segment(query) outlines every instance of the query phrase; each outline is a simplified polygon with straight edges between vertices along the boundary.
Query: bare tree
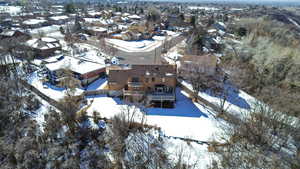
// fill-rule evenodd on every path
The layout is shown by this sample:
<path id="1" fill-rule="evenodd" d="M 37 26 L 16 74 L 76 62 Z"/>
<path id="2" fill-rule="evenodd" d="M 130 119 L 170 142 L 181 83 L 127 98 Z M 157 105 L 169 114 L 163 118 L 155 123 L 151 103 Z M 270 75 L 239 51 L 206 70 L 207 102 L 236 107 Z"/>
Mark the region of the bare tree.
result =
<path id="1" fill-rule="evenodd" d="M 194 98 L 197 99 L 199 91 L 205 91 L 209 89 L 213 92 L 220 92 L 221 87 L 219 87 L 223 84 L 220 82 L 220 78 L 216 72 L 215 71 L 215 67 L 210 65 L 211 64 L 204 61 L 205 60 L 200 60 L 200 56 L 193 56 L 187 61 L 183 61 L 179 71 L 181 77 L 186 80 L 190 83 L 193 89 Z"/>
<path id="2" fill-rule="evenodd" d="M 119 115 L 114 116 L 112 120 L 112 135 L 111 140 L 112 152 L 113 152 L 116 163 L 115 165 L 119 168 L 125 167 L 124 157 L 124 153 L 126 149 L 125 141 L 129 135 L 130 132 L 133 132 L 140 128 L 141 129 L 142 129 L 145 122 L 145 114 L 139 110 L 136 106 L 126 106 L 124 107 L 123 107 Z"/>
<path id="3" fill-rule="evenodd" d="M 117 50 L 114 46 L 113 44 L 109 44 L 107 43 L 105 38 L 103 37 L 102 36 L 99 40 L 99 43 L 100 51 L 105 54 L 111 57 L 112 57 L 116 56 L 117 52 Z"/>
<path id="4" fill-rule="evenodd" d="M 224 144 L 219 144 L 213 145 L 215 152 L 220 156 L 220 162 L 214 163 L 212 167 L 217 168 L 241 168 L 245 169 L 256 168 L 264 169 L 277 168 L 292 168 L 299 165 L 299 161 L 295 155 L 295 147 L 293 146 L 295 140 L 291 137 L 294 131 L 291 127 L 292 122 L 292 118 L 281 113 L 275 112 L 263 104 L 257 102 L 257 106 L 252 111 L 245 114 L 239 122 L 232 125 L 222 127 L 226 135 L 220 136 L 225 139 Z"/>

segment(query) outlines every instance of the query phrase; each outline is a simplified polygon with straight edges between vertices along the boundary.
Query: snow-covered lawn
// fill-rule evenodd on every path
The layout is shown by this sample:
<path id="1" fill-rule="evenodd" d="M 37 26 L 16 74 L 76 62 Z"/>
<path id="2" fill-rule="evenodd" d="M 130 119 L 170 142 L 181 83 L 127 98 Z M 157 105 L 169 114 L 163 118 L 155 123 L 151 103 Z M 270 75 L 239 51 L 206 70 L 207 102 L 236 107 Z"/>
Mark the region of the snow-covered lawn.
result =
<path id="1" fill-rule="evenodd" d="M 205 141 L 211 141 L 214 135 L 221 131 L 218 127 L 218 121 L 214 117 L 214 112 L 208 108 L 201 105 L 197 103 L 192 102 L 187 96 L 187 94 L 178 88 L 177 91 L 177 100 L 175 108 L 146 108 L 145 110 L 147 115 L 146 118 L 147 124 L 157 126 L 161 128 L 167 136 L 186 137 L 198 140 Z M 120 113 L 120 112 L 128 105 L 118 98 L 113 98 L 103 95 L 88 98 L 89 102 L 93 101 L 92 105 L 88 112 L 91 116 L 93 111 L 97 111 L 104 117 L 110 118 Z"/>
<path id="2" fill-rule="evenodd" d="M 177 88 L 176 92 L 177 100 L 174 108 L 145 108 L 146 116 L 146 123 L 150 125 L 154 125 L 160 127 L 166 136 L 186 137 L 198 140 L 205 141 L 211 141 L 215 135 L 217 135 L 221 132 L 219 126 L 219 121 L 214 118 L 215 112 L 208 108 L 204 106 L 197 103 L 192 102 L 186 93 L 179 88 Z M 99 95 L 87 97 L 88 103 L 92 103 L 91 107 L 88 110 L 88 114 L 92 115 L 93 111 L 98 111 L 102 117 L 110 118 L 120 113 L 128 105 L 124 102 L 118 98 L 107 97 L 106 95 Z M 43 85 L 36 73 L 33 73 L 29 79 L 29 83 L 38 88 L 41 92 L 50 97 L 56 100 L 62 99 L 65 94 L 65 89 L 56 87 L 52 85 L 48 84 Z M 101 89 L 105 87 L 107 82 L 106 79 L 98 79 L 93 83 L 86 88 L 86 90 L 94 90 Z M 83 89 L 77 89 L 77 94 L 79 94 L 85 90 Z M 43 86 L 46 85 L 46 88 Z"/>
<path id="3" fill-rule="evenodd" d="M 31 74 L 31 75 L 28 79 L 28 83 L 34 86 L 35 87 L 44 94 L 57 101 L 61 99 L 65 96 L 66 92 L 66 89 L 55 86 L 48 83 L 43 83 L 40 77 L 38 77 L 38 73 L 36 72 L 35 72 Z M 104 78 L 99 78 L 88 86 L 87 88 L 77 88 L 76 93 L 74 94 L 78 94 L 78 95 L 85 91 L 103 89 L 106 85 L 107 84 L 107 80 Z"/>
<path id="4" fill-rule="evenodd" d="M 258 100 L 250 95 L 241 90 L 234 89 L 233 87 L 227 86 L 226 91 L 227 91 L 225 104 L 224 107 L 227 111 L 239 116 L 249 112 L 251 109 L 256 107 L 258 102 Z M 204 92 L 199 91 L 199 96 L 216 105 L 217 106 L 221 106 L 221 103 L 223 98 L 215 96 L 208 91 Z M 192 91 L 192 85 L 185 81 L 181 81 L 181 84 L 188 88 Z"/>
<path id="5" fill-rule="evenodd" d="M 170 158 L 174 160 L 174 161 L 178 161 L 179 159 L 177 158 L 183 158 L 180 160 L 182 160 L 187 164 L 191 165 L 195 165 L 195 169 L 207 169 L 207 166 L 211 164 L 212 159 L 214 158 L 214 154 L 210 152 L 208 152 L 208 146 L 206 145 L 201 145 L 193 142 L 189 143 L 186 142 L 178 139 L 174 139 L 170 138 L 171 139 L 165 139 L 165 144 L 164 144 L 166 149 L 169 153 L 170 154 Z"/>
<path id="6" fill-rule="evenodd" d="M 43 83 L 38 75 L 38 73 L 37 72 L 33 72 L 29 78 L 28 77 L 28 82 L 39 90 L 39 91 L 53 99 L 58 100 L 64 97 L 66 90 L 64 88 L 60 88 L 47 83 L 43 84 Z"/>
<path id="7" fill-rule="evenodd" d="M 146 116 L 146 124 L 152 125 L 160 127 L 162 132 L 158 132 L 166 136 L 170 136 L 193 139 L 201 141 L 212 141 L 214 140 L 221 141 L 219 136 L 222 135 L 222 127 L 229 125 L 222 120 L 214 119 L 215 112 L 209 108 L 193 102 L 188 98 L 188 94 L 183 91 L 178 87 L 176 91 L 177 101 L 174 108 L 165 109 L 159 108 L 145 108 Z M 169 155 L 169 157 L 175 161 L 179 160 L 178 158 L 182 157 L 184 162 L 190 164 L 196 164 L 196 169 L 206 169 L 214 155 L 213 153 L 208 152 L 208 146 L 204 144 L 203 145 L 192 142 L 188 143 L 180 139 L 164 137 L 164 145 Z M 92 115 L 94 111 L 98 111 L 101 117 L 110 118 L 118 114 L 127 107 L 128 109 L 128 105 L 118 98 L 112 98 L 105 95 L 87 97 L 87 99 L 91 106 L 88 110 L 88 115 Z M 44 88 L 36 73 L 33 73 L 28 81 L 42 92 L 52 98 L 56 99 L 63 98 L 65 89 L 57 88 L 51 85 L 47 85 L 48 88 Z M 49 111 L 49 104 L 42 100 L 42 107 L 36 111 L 33 117 L 38 123 L 40 127 L 43 131 L 44 115 Z M 98 79 L 86 88 L 86 90 L 95 90 L 104 88 L 107 82 L 107 79 Z M 78 89 L 80 92 L 82 89 Z"/>

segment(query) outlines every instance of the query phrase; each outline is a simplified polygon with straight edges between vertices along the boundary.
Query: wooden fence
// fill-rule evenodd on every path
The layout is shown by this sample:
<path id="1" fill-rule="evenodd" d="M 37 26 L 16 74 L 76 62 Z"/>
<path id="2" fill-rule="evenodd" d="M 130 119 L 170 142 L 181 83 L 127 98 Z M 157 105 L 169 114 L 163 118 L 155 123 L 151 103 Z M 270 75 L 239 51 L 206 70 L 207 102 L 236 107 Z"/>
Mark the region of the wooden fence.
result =
<path id="1" fill-rule="evenodd" d="M 109 90 L 105 89 L 101 89 L 97 90 L 85 91 L 83 93 L 84 96 L 89 96 L 102 95 L 110 93 L 109 92 Z"/>

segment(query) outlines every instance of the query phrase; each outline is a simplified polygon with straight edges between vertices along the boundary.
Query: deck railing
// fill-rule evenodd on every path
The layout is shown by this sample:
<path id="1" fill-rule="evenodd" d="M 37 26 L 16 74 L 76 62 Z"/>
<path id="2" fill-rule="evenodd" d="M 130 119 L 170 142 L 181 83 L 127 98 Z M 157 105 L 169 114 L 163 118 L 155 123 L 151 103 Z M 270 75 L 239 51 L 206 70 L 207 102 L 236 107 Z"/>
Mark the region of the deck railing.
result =
<path id="1" fill-rule="evenodd" d="M 127 90 L 123 89 L 123 95 L 125 96 L 129 96 L 132 95 L 130 96 L 137 95 L 145 95 L 145 91 L 135 91 Z"/>
<path id="2" fill-rule="evenodd" d="M 147 99 L 151 101 L 175 101 L 176 98 L 174 93 L 167 93 L 165 94 L 147 94 Z"/>

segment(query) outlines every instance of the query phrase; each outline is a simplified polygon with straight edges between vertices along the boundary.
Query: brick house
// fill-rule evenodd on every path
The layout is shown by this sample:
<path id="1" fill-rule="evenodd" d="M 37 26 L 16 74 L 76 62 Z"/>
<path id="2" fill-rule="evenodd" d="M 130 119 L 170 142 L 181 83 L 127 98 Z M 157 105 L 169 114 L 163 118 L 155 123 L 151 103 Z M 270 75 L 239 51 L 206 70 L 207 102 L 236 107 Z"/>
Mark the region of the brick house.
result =
<path id="1" fill-rule="evenodd" d="M 20 38 L 21 41 L 21 39 L 23 40 L 27 40 L 31 38 L 31 36 L 30 35 L 18 30 L 4 30 L 4 31 L 0 33 L 0 40 L 14 38 Z"/>
<path id="2" fill-rule="evenodd" d="M 70 18 L 69 17 L 65 15 L 60 15 L 62 16 L 55 16 L 49 17 L 49 23 L 53 24 L 60 25 L 64 24 L 70 20 Z"/>
<path id="3" fill-rule="evenodd" d="M 217 68 L 218 63 L 218 59 L 215 55 L 211 54 L 205 54 L 201 55 L 187 55 L 183 56 L 180 60 L 181 68 L 180 66 L 179 74 L 186 73 L 193 70 L 190 69 L 193 67 L 197 67 L 197 71 L 200 73 L 205 73 L 212 76 L 215 75 Z"/>
<path id="4" fill-rule="evenodd" d="M 123 98 L 129 101 L 136 101 L 145 103 L 146 106 L 165 107 L 173 107 L 175 102 L 176 79 L 177 75 L 175 65 L 131 65 L 127 66 L 111 66 L 107 68 L 108 80 L 108 86 L 109 90 L 114 91 L 119 91 L 123 94 Z"/>
<path id="5" fill-rule="evenodd" d="M 46 71 L 47 69 L 49 79 L 51 83 L 55 85 L 59 83 L 61 79 L 65 77 L 65 71 L 67 71 L 71 72 L 76 79 L 80 80 L 82 86 L 86 86 L 90 84 L 99 78 L 105 75 L 105 71 L 106 71 L 104 60 L 100 60 L 99 59 L 97 63 L 84 59 L 77 58 L 66 56 L 62 56 L 56 59 L 58 60 L 53 62 L 53 61 L 46 64 L 45 65 Z"/>

